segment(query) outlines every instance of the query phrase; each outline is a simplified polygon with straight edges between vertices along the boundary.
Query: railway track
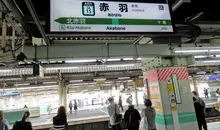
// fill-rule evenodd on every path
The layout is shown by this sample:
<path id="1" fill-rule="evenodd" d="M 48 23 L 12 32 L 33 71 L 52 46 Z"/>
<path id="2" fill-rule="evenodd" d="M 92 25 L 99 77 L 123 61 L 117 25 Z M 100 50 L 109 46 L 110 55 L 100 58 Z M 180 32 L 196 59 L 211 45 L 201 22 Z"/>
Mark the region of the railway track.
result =
<path id="1" fill-rule="evenodd" d="M 210 117 L 206 118 L 207 123 L 216 122 L 220 121 L 220 116 L 215 116 L 217 117 Z"/>

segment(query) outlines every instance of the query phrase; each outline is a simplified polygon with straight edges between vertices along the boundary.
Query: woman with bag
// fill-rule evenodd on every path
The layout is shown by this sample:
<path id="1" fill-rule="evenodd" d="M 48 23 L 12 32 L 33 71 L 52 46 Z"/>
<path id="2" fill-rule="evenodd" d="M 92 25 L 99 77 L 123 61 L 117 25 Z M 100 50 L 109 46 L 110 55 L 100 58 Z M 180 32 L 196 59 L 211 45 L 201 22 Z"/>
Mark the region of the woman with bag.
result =
<path id="1" fill-rule="evenodd" d="M 31 112 L 27 111 L 25 112 L 24 113 L 21 121 L 16 121 L 16 123 L 14 125 L 12 130 L 32 130 L 32 126 L 31 122 L 27 121 L 28 117 L 29 119 L 30 113 Z"/>
<path id="2" fill-rule="evenodd" d="M 110 125 L 111 125 L 113 130 L 122 130 L 121 125 L 121 123 L 120 125 L 122 119 L 120 118 L 122 118 L 120 112 L 118 105 L 115 103 L 114 104 L 114 100 L 112 97 L 108 99 L 108 100 L 110 104 L 107 108 L 109 116 L 110 116 Z"/>
<path id="3" fill-rule="evenodd" d="M 128 130 L 138 130 L 139 128 L 139 122 L 141 119 L 140 115 L 137 109 L 134 108 L 134 105 L 129 105 L 128 111 L 127 109 L 124 116 L 125 121 L 127 122 Z"/>
<path id="4" fill-rule="evenodd" d="M 146 107 L 146 108 L 142 110 L 141 116 L 142 118 L 140 124 L 139 130 L 156 130 L 156 126 L 155 121 L 156 114 L 155 110 L 152 106 L 152 103 L 150 99 L 145 99 L 144 103 Z"/>

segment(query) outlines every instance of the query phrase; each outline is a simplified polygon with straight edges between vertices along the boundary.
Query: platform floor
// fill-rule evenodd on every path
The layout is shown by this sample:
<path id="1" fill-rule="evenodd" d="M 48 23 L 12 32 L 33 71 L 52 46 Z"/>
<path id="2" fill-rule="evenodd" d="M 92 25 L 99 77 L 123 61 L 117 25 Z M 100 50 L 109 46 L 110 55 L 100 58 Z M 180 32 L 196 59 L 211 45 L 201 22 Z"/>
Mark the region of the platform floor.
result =
<path id="1" fill-rule="evenodd" d="M 68 120 L 78 119 L 87 118 L 92 117 L 90 118 L 97 116 L 108 116 L 107 109 L 105 108 L 101 109 L 89 110 L 82 110 L 71 113 L 73 114 L 68 114 L 67 119 Z M 51 113 L 53 114 L 47 115 L 42 115 L 39 117 L 35 118 L 31 118 L 30 120 L 32 123 L 33 124 L 47 123 L 52 122 L 53 117 L 57 114 Z M 139 111 L 143 109 L 144 107 L 144 105 L 139 105 L 141 106 L 136 107 Z M 123 114 L 128 107 L 128 106 L 125 106 L 124 108 L 124 112 L 120 112 Z"/>
<path id="2" fill-rule="evenodd" d="M 220 122 L 215 122 L 213 123 L 208 123 L 208 130 L 220 130 Z"/>
<path id="3" fill-rule="evenodd" d="M 108 115 L 107 110 L 108 109 L 104 108 L 102 109 L 86 110 L 82 110 L 75 112 L 77 113 L 73 112 L 72 114 L 68 114 L 68 119 L 74 119 L 87 118 L 97 116 L 106 116 Z M 35 118 L 31 118 L 30 121 L 33 123 L 31 124 L 47 123 L 51 122 L 53 117 L 57 114 L 51 113 L 53 114 L 47 115 L 42 115 L 39 117 Z M 216 104 L 217 99 L 204 99 L 204 102 L 205 100 L 207 106 L 212 106 L 210 105 Z M 144 105 L 139 105 L 141 106 L 137 107 L 138 110 L 142 110 L 144 107 Z M 129 106 L 125 106 L 124 109 L 124 111 L 128 109 L 126 108 Z"/>

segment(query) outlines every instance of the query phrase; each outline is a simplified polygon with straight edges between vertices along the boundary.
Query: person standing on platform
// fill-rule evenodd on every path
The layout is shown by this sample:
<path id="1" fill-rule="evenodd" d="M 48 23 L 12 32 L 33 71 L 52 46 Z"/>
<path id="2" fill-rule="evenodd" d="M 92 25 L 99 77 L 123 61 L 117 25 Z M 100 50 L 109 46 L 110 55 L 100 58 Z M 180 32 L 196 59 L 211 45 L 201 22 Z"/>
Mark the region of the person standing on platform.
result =
<path id="1" fill-rule="evenodd" d="M 50 115 L 52 110 L 50 102 L 47 107 L 48 115 Z"/>
<path id="2" fill-rule="evenodd" d="M 27 108 L 29 107 L 25 104 L 23 108 Z"/>
<path id="3" fill-rule="evenodd" d="M 71 100 L 69 103 L 69 106 L 70 114 L 72 114 L 72 109 L 73 105 Z"/>
<path id="4" fill-rule="evenodd" d="M 31 122 L 27 121 L 28 117 L 29 119 L 30 113 L 31 112 L 28 111 L 24 112 L 24 113 L 21 121 L 16 121 L 14 125 L 12 130 L 32 130 L 32 126 Z"/>
<path id="5" fill-rule="evenodd" d="M 115 102 L 114 104 L 114 100 L 112 97 L 108 99 L 108 100 L 110 104 L 107 108 L 109 116 L 110 116 L 110 124 L 113 130 L 122 130 L 121 126 L 120 122 L 121 124 L 121 122 L 122 121 L 117 119 L 117 115 L 120 115 L 120 111 L 118 106 Z"/>
<path id="6" fill-rule="evenodd" d="M 77 102 L 78 101 L 74 100 L 74 107 L 75 113 L 77 110 Z"/>
<path id="7" fill-rule="evenodd" d="M 152 103 L 150 99 L 146 99 L 145 98 L 144 103 L 146 107 L 146 108 L 142 110 L 141 114 L 141 118 L 143 118 L 145 116 L 147 120 L 146 126 L 147 126 L 149 127 L 145 129 L 150 130 L 156 130 L 155 117 L 156 119 L 156 112 L 154 108 L 152 107 Z"/>
<path id="8" fill-rule="evenodd" d="M 5 119 L 4 118 L 4 112 L 2 111 L 0 111 L 0 130 L 9 130 L 9 122 Z"/>
<path id="9" fill-rule="evenodd" d="M 205 98 L 209 98 L 208 95 L 208 89 L 207 88 L 203 88 L 205 89 L 203 90 L 205 95 Z"/>
<path id="10" fill-rule="evenodd" d="M 120 107 L 123 112 L 123 109 L 122 98 L 123 97 L 119 96 L 119 103 L 118 101 L 119 109 Z"/>
<path id="11" fill-rule="evenodd" d="M 207 128 L 207 124 L 205 118 L 204 109 L 203 111 L 203 106 L 199 103 L 198 103 L 196 98 L 194 96 L 193 98 L 194 106 L 197 119 L 199 130 L 202 130 L 202 126 L 204 130 L 209 130 Z"/>
<path id="12" fill-rule="evenodd" d="M 198 93 L 195 91 L 192 92 L 194 98 L 195 97 L 196 98 L 196 102 L 200 103 L 202 106 L 205 113 L 206 105 L 203 99 L 199 97 Z"/>
<path id="13" fill-rule="evenodd" d="M 60 106 L 62 107 L 59 107 L 57 115 L 54 117 L 53 118 L 53 130 L 66 130 L 68 127 L 67 118 L 66 111 L 64 106 Z"/>
<path id="14" fill-rule="evenodd" d="M 219 97 L 220 93 L 219 87 L 216 91 L 216 97 L 219 98 L 220 96 Z"/>
<path id="15" fill-rule="evenodd" d="M 128 111 L 127 109 L 124 116 L 125 121 L 127 122 L 128 130 L 139 130 L 139 122 L 141 119 L 140 114 L 137 109 L 134 108 L 134 105 L 129 105 Z"/>

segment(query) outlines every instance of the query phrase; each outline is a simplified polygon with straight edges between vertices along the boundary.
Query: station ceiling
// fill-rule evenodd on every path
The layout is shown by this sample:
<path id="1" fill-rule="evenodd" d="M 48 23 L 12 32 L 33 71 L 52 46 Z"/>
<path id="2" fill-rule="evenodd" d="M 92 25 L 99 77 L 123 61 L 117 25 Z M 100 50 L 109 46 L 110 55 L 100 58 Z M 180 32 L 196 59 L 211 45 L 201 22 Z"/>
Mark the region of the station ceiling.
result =
<path id="1" fill-rule="evenodd" d="M 189 2 L 184 2 L 186 0 L 137 0 L 140 2 L 149 2 L 164 3 L 168 1 L 171 7 L 180 1 L 184 1 L 177 9 L 172 11 L 173 22 L 176 26 L 177 31 L 175 34 L 155 35 L 148 35 L 155 38 L 156 38 L 160 41 L 168 41 L 166 42 L 156 42 L 159 43 L 163 43 L 167 44 L 171 40 L 166 38 L 166 37 L 170 37 L 175 40 L 174 36 L 177 37 L 177 41 L 181 42 L 180 38 L 184 37 L 187 38 L 191 35 L 197 30 L 190 25 L 195 25 L 200 28 L 203 36 L 199 37 L 206 42 L 207 39 L 219 39 L 220 28 L 219 24 L 220 20 L 220 14 L 219 16 L 220 9 L 218 6 L 218 0 L 214 0 L 210 1 L 206 0 L 191 0 L 189 4 Z M 23 33 L 26 32 L 25 36 L 29 39 L 25 41 L 27 45 L 31 46 L 34 51 L 31 37 L 42 38 L 42 36 L 24 0 L 2 0 L 0 3 L 0 12 L 11 12 L 12 20 L 10 16 L 8 23 L 17 23 L 16 28 L 21 28 L 25 31 L 17 31 L 16 34 L 18 36 L 24 36 Z M 74 37 L 70 35 L 69 36 L 63 35 L 56 37 L 50 37 L 48 34 L 48 38 L 53 45 L 60 44 L 71 44 L 75 43 L 80 44 L 95 44 L 104 43 L 113 44 L 117 43 L 126 44 L 133 44 L 138 41 L 145 37 L 137 36 L 130 36 L 124 37 L 118 36 L 110 37 L 106 36 L 102 37 L 99 36 L 95 37 L 84 37 L 78 36 Z M 37 16 L 41 25 L 45 30 L 46 26 L 45 23 L 46 23 L 48 7 L 49 7 L 48 0 L 41 1 L 37 0 L 30 0 L 33 4 L 36 11 Z M 190 66 L 189 73 L 194 73 L 198 71 L 207 70 L 213 71 L 219 69 L 218 64 L 204 66 Z M 22 79 L 9 81 L 7 80 L 11 78 L 11 76 L 5 76 L 2 83 L 7 82 L 8 86 L 11 87 L 17 82 L 19 83 L 27 81 L 29 82 L 29 80 L 23 79 L 20 77 L 24 76 L 19 73 L 13 77 Z M 37 81 L 37 85 L 47 81 L 55 80 L 57 78 L 46 80 L 35 80 L 31 81 L 31 84 L 36 84 L 35 81 Z M 31 68 L 30 64 L 26 64 L 14 66 L 16 64 L 11 64 L 16 68 Z M 48 66 L 64 65 L 65 61 L 61 61 L 61 63 L 50 63 L 50 61 Z M 8 31 L 7 35 L 12 36 L 12 27 L 8 25 Z M 141 73 L 141 69 L 136 69 L 134 74 L 138 73 L 137 77 Z M 85 80 L 91 79 L 91 77 L 84 74 Z M 9 58 L 4 58 L 0 57 L 0 61 L 3 62 Z M 56 76 L 56 74 L 50 74 L 45 77 L 51 77 Z M 32 75 L 25 75 L 24 77 L 28 78 L 32 78 Z M 161 37 L 165 37 L 166 39 L 160 39 Z M 100 65 L 102 63 L 96 63 L 96 65 Z M 144 42 L 145 45 L 149 42 Z M 96 77 L 93 74 L 92 78 Z M 118 78 L 115 76 L 114 80 Z M 119 72 L 117 76 L 120 76 Z M 69 74 L 70 76 L 75 74 Z M 75 77 L 71 80 L 76 79 Z M 42 53 L 40 54 L 37 55 L 42 55 Z M 206 36 L 209 35 L 209 37 Z"/>

